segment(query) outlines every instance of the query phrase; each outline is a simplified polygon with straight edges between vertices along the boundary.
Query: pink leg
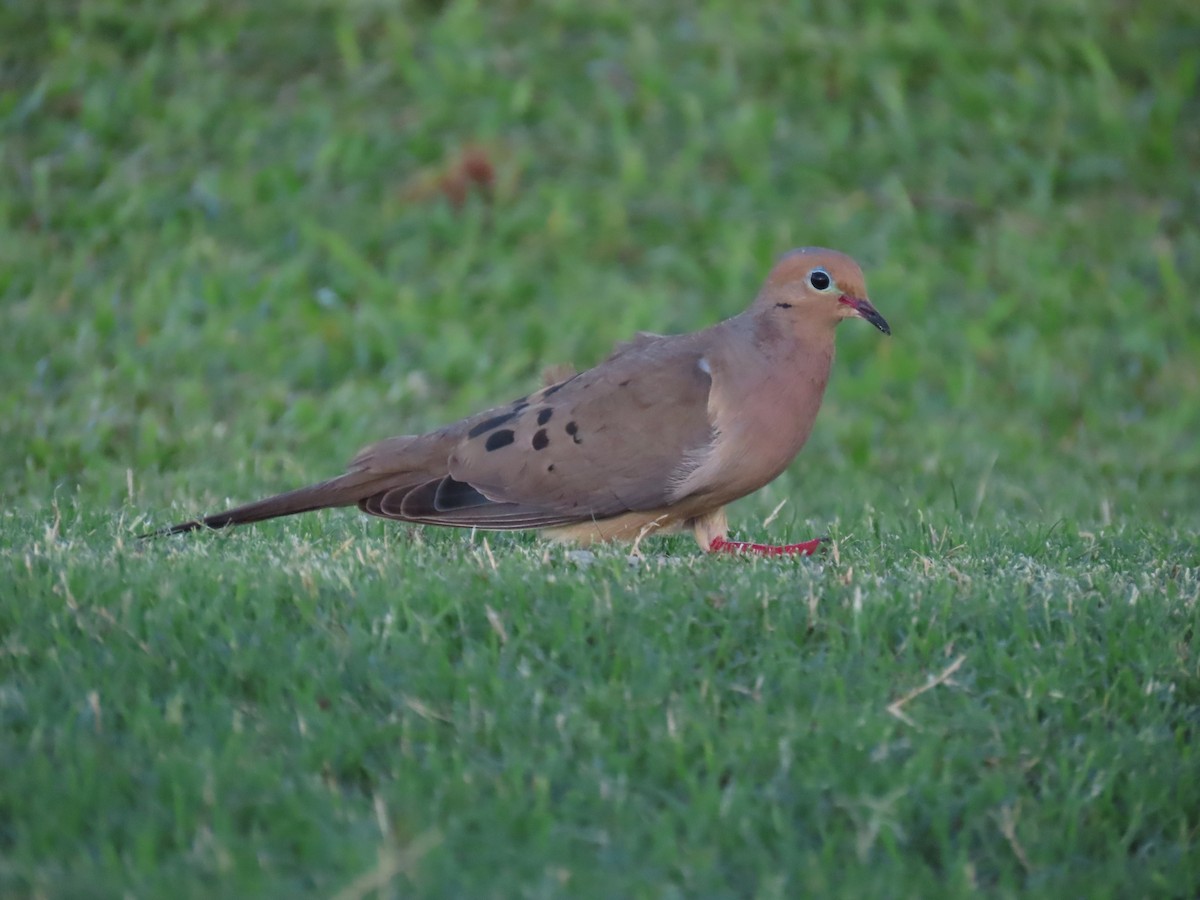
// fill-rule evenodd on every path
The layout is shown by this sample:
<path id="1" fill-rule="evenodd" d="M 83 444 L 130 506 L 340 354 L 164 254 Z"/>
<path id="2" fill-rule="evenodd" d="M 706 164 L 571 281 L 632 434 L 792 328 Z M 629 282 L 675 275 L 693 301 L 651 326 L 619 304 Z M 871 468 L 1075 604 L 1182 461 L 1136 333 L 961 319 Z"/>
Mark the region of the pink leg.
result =
<path id="1" fill-rule="evenodd" d="M 718 536 L 710 543 L 709 552 L 736 553 L 755 554 L 765 556 L 782 556 L 786 555 L 807 556 L 813 555 L 827 539 L 820 538 L 801 543 L 786 545 L 772 545 L 735 541 L 728 541 Z"/>

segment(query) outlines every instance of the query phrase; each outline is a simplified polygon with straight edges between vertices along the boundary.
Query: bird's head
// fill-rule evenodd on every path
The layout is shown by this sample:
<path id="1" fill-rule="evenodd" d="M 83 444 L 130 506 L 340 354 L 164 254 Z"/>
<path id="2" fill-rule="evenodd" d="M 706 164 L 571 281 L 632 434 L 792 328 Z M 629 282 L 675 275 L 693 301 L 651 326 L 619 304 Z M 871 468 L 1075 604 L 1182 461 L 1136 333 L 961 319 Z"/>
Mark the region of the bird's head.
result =
<path id="1" fill-rule="evenodd" d="M 823 322 L 832 327 L 843 318 L 858 317 L 865 319 L 885 334 L 891 334 L 889 325 L 867 298 L 864 276 L 858 264 L 846 254 L 823 248 L 802 248 L 790 252 L 780 259 L 770 273 L 754 305 L 773 314 L 786 315 L 798 321 Z"/>

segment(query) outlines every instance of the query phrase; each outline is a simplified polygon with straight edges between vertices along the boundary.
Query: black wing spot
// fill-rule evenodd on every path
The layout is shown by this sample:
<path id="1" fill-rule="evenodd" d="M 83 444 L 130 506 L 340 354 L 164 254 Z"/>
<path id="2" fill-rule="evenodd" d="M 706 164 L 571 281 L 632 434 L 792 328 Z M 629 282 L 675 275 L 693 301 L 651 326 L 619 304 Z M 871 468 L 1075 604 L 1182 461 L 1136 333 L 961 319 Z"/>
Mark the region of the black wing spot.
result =
<path id="1" fill-rule="evenodd" d="M 468 431 L 468 438 L 473 438 L 492 430 L 514 418 L 518 413 L 514 412 L 507 413 L 492 417 L 476 425 Z"/>
<path id="2" fill-rule="evenodd" d="M 624 387 L 628 386 L 631 382 L 631 379 L 627 379 L 620 382 L 619 383 L 619 387 Z"/>
<path id="3" fill-rule="evenodd" d="M 536 450 L 541 450 L 548 446 L 550 442 L 547 433 L 545 429 L 539 429 L 532 438 L 532 447 Z"/>
<path id="4" fill-rule="evenodd" d="M 483 494 L 469 484 L 455 480 L 451 476 L 446 476 L 438 483 L 433 499 L 433 507 L 436 512 L 443 512 L 485 506 L 491 503 Z"/>
<path id="5" fill-rule="evenodd" d="M 514 431 L 510 429 L 503 429 L 492 433 L 488 438 L 485 444 L 485 450 L 490 452 L 512 444 L 515 439 Z"/>
<path id="6" fill-rule="evenodd" d="M 537 418 L 537 423 L 540 427 L 546 425 L 551 419 L 553 412 L 552 408 L 547 407 L 539 411 Z"/>
<path id="7" fill-rule="evenodd" d="M 788 309 L 792 309 L 792 304 L 784 302 L 780 302 L 775 304 L 776 308 Z"/>
<path id="8" fill-rule="evenodd" d="M 565 427 L 566 433 L 571 436 L 574 443 L 578 444 L 582 442 L 577 433 L 578 429 L 577 423 L 574 421 L 569 421 Z"/>
<path id="9" fill-rule="evenodd" d="M 551 472 L 555 471 L 555 466 L 554 464 L 550 464 L 547 468 L 547 472 Z"/>

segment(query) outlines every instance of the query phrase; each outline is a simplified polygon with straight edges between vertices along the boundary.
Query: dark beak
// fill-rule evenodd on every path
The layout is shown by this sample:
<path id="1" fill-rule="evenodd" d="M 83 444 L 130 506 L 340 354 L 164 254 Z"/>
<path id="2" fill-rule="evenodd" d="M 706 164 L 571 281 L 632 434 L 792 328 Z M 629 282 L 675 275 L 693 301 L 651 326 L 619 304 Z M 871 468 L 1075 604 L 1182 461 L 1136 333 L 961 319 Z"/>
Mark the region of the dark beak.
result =
<path id="1" fill-rule="evenodd" d="M 891 329 L 884 317 L 876 310 L 870 302 L 864 299 L 843 296 L 841 301 L 853 307 L 859 316 L 869 322 L 886 335 L 891 335 Z"/>

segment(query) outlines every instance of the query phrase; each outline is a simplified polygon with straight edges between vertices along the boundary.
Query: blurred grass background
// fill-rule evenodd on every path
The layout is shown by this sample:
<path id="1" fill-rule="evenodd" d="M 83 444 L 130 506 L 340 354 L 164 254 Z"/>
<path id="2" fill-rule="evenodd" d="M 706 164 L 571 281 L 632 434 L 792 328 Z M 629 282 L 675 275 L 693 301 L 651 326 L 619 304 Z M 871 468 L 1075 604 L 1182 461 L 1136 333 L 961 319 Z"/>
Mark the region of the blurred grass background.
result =
<path id="1" fill-rule="evenodd" d="M 771 534 L 796 541 L 828 530 L 847 539 L 849 564 L 883 573 L 966 546 L 976 604 L 1007 596 L 989 573 L 1023 582 L 1021 554 L 1082 567 L 1076 586 L 1048 596 L 1069 603 L 1096 570 L 1182 602 L 1200 557 L 1200 135 L 1200 13 L 1192 0 L 1064 2 L 517 2 L 11 0 L 0 7 L 0 483 L 4 554 L 15 591 L 0 611 L 10 631 L 7 683 L 21 700 L 10 763 L 57 750 L 85 768 L 102 765 L 46 723 L 105 680 L 84 662 L 60 697 L 33 661 L 85 652 L 54 625 L 66 599 L 110 610 L 139 636 L 157 596 L 191 604 L 226 596 L 228 615 L 301 589 L 387 605 L 386 579 L 401 576 L 410 597 L 470 596 L 477 559 L 454 569 L 468 538 L 356 523 L 353 512 L 259 529 L 261 543 L 201 542 L 145 552 L 124 547 L 130 532 L 337 473 L 355 449 L 379 437 L 422 429 L 526 392 L 547 363 L 591 364 L 635 330 L 689 331 L 741 310 L 776 256 L 796 245 L 830 245 L 858 257 L 894 338 L 845 324 L 828 400 L 798 465 L 735 513 L 735 529 L 760 537 L 765 513 L 790 498 Z M 115 884 L 139 877 L 186 844 L 142 821 L 156 848 L 132 859 L 82 823 L 32 839 L 37 791 L 0 818 L 15 884 L 56 895 L 73 881 L 37 860 L 85 856 Z M 311 541 L 318 557 L 353 537 L 370 558 L 324 587 L 322 564 L 255 589 L 276 540 Z M 543 563 L 530 540 L 499 538 L 511 576 L 494 588 L 514 602 Z M 791 576 L 703 568 L 712 590 L 734 597 L 778 590 Z M 518 873 L 491 884 L 497 895 L 552 895 L 566 887 Z M 990 869 L 991 886 L 1057 887 L 1010 859 Z M 343 885 L 360 861 L 326 862 L 306 887 Z M 631 871 L 693 893 L 704 881 L 637 863 Z M 411 538 L 431 554 L 381 562 L 373 549 Z M 475 876 L 448 850 L 441 884 L 451 894 Z M 1162 622 L 1135 633 L 1166 653 L 1192 631 L 1157 632 Z M 281 885 L 235 852 L 242 888 Z M 923 658 L 875 683 L 914 682 L 937 663 Z M 203 894 L 205 864 L 182 864 L 184 894 Z M 611 586 L 626 600 L 650 589 L 617 573 Z M 841 598 L 838 566 L 808 582 Z M 895 603 L 932 589 L 898 575 Z M 700 596 L 663 578 L 662 604 Z M 276 639 L 293 642 L 301 625 L 283 617 Z M 454 838 L 449 812 L 424 823 Z M 592 601 L 601 589 L 585 578 L 576 595 Z M 228 599 L 214 568 L 241 584 Z M 1200 684 L 1194 656 L 1175 661 Z M 235 822 L 223 840 L 254 839 Z M 1194 623 L 1195 597 L 1175 612 Z M 301 668 L 321 668 L 320 649 Z"/>
<path id="2" fill-rule="evenodd" d="M 132 467 L 150 500 L 242 497 L 265 486 L 253 458 L 295 465 L 266 487 L 333 472 L 360 443 L 436 423 L 524 391 L 547 362 L 591 363 L 635 329 L 690 330 L 742 309 L 777 254 L 800 244 L 834 245 L 862 259 L 876 303 L 897 324 L 895 341 L 843 333 L 841 367 L 807 463 L 838 475 L 914 479 L 925 503 L 953 480 L 976 482 L 985 469 L 1022 515 L 1097 517 L 1102 498 L 1127 508 L 1149 502 L 1168 518 L 1192 506 L 1200 457 L 1200 306 L 1189 293 L 1200 266 L 1196 17 L 1189 4 L 1004 3 L 996 14 L 967 4 L 727 4 L 51 3 L 6 6 L 3 197 L 0 459 L 5 502 L 42 503 L 54 488 L 78 487 L 91 502 L 116 503 Z M 468 180 L 459 206 L 438 189 L 468 154 L 495 168 L 489 191 Z"/>

